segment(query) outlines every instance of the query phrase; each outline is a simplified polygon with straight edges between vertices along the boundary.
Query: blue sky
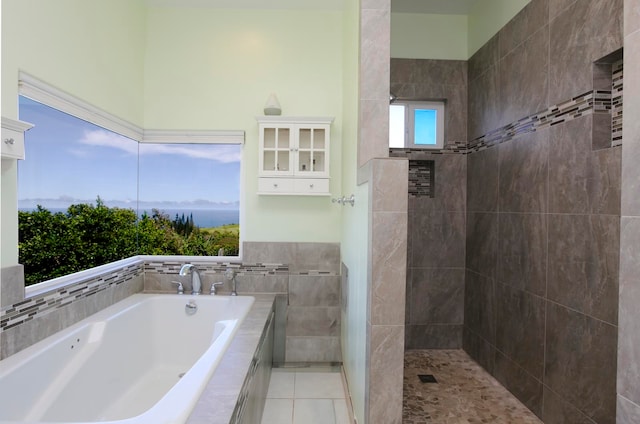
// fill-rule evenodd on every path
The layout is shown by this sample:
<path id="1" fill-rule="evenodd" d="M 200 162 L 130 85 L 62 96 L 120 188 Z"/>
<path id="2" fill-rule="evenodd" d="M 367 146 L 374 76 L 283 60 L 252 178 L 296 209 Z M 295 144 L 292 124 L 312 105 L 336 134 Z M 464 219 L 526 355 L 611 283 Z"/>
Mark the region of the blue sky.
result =
<path id="1" fill-rule="evenodd" d="M 133 208 L 138 195 L 138 156 L 139 152 L 140 192 L 141 207 L 147 202 L 163 207 L 212 208 L 212 203 L 237 204 L 239 198 L 241 146 L 237 145 L 151 144 L 141 144 L 109 131 L 26 98 L 20 97 L 20 119 L 36 125 L 25 134 L 26 159 L 18 164 L 18 193 L 20 208 L 29 203 L 24 199 L 40 199 L 43 206 L 58 207 L 54 199 L 69 199 L 94 202 L 98 195 L 109 204 L 119 207 L 131 202 Z"/>

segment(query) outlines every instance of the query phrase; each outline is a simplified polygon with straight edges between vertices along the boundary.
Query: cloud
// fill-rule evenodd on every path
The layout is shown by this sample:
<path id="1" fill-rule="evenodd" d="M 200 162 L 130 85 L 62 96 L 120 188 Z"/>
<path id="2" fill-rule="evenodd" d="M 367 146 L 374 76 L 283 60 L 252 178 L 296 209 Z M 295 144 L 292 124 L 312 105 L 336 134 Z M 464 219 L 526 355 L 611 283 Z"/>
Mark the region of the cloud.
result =
<path id="1" fill-rule="evenodd" d="M 104 147 L 109 147 L 117 149 L 136 156 L 138 152 L 138 143 L 135 141 L 115 133 L 102 129 L 98 130 L 85 130 L 83 136 L 79 141 L 80 144 L 91 146 Z"/>
<path id="2" fill-rule="evenodd" d="M 239 162 L 241 156 L 239 147 L 236 145 L 226 145 L 222 144 L 218 145 L 194 144 L 171 144 L 149 143 L 140 143 L 140 155 L 175 155 L 198 159 L 212 160 L 224 163 Z"/>
<path id="3" fill-rule="evenodd" d="M 236 145 L 229 145 L 221 144 L 217 145 L 205 144 L 186 144 L 140 143 L 115 133 L 103 129 L 97 130 L 85 131 L 82 138 L 78 140 L 80 144 L 91 146 L 106 147 L 114 148 L 125 152 L 132 155 L 164 155 L 183 156 L 189 158 L 211 160 L 224 163 L 240 162 L 241 157 L 240 148 Z M 86 156 L 88 152 L 76 149 L 71 152 L 77 156 Z"/>

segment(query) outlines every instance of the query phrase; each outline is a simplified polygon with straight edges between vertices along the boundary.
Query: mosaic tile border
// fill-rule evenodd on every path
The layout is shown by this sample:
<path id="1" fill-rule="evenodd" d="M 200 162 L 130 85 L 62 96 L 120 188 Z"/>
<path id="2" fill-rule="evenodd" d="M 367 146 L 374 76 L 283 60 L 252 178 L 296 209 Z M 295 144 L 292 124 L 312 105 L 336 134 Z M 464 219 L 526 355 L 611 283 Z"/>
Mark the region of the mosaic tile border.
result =
<path id="1" fill-rule="evenodd" d="M 228 262 L 215 262 L 217 263 L 190 261 L 188 263 L 195 264 L 203 274 L 221 274 L 228 268 L 235 268 L 238 276 L 251 275 L 322 275 L 333 276 L 340 275 L 332 271 L 316 270 L 291 271 L 289 265 L 278 263 L 266 263 L 244 264 Z M 182 265 L 188 262 L 180 261 L 145 261 L 143 271 L 162 274 L 178 274 Z"/>
<path id="2" fill-rule="evenodd" d="M 611 91 L 601 90 L 593 90 L 578 96 L 533 115 L 521 119 L 515 122 L 499 128 L 469 142 L 467 148 L 467 154 L 484 150 L 495 145 L 503 143 L 512 139 L 517 136 L 533 132 L 573 120 L 583 116 L 595 113 L 611 113 Z"/>
<path id="3" fill-rule="evenodd" d="M 390 152 L 390 157 L 410 157 L 415 158 L 417 154 L 469 154 L 483 150 L 510 140 L 517 136 L 558 125 L 589 114 L 611 114 L 612 120 L 612 147 L 622 145 L 623 69 L 623 61 L 617 61 L 612 66 L 612 90 L 591 90 L 559 104 L 551 106 L 547 109 L 496 129 L 482 136 L 466 142 L 454 141 L 447 142 L 444 148 L 439 150 L 392 148 Z"/>
<path id="4" fill-rule="evenodd" d="M 0 332 L 2 332 L 58 309 L 66 306 L 80 299 L 86 298 L 128 281 L 143 274 L 142 261 L 81 281 L 58 289 L 54 291 L 30 298 L 6 307 L 0 310 Z"/>
<path id="5" fill-rule="evenodd" d="M 623 61 L 621 60 L 612 64 L 612 106 L 611 110 L 612 120 L 612 146 L 618 146 L 622 144 L 622 133 L 623 111 Z"/>
<path id="6" fill-rule="evenodd" d="M 277 275 L 290 274 L 288 266 L 283 264 L 244 264 L 228 262 L 213 262 L 183 261 L 144 261 L 144 271 L 162 274 L 177 274 L 184 263 L 192 263 L 203 273 L 224 273 L 227 268 L 233 268 L 237 270 L 237 275 Z"/>

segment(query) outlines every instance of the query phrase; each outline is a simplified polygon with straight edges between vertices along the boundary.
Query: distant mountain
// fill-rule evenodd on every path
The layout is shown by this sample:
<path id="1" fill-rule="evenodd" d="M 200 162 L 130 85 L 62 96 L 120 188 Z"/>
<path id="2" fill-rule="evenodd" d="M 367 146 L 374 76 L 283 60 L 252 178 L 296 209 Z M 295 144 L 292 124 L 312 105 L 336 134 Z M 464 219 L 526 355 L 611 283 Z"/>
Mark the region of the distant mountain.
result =
<path id="1" fill-rule="evenodd" d="M 137 208 L 150 210 L 154 208 L 158 209 L 203 210 L 235 210 L 239 209 L 239 202 L 218 202 L 202 199 L 198 199 L 180 202 L 176 201 L 149 201 L 123 200 L 107 200 L 103 199 L 105 206 L 114 207 L 135 209 Z M 33 199 L 18 199 L 18 209 L 33 209 L 40 205 L 46 208 L 57 208 L 55 209 L 67 208 L 73 204 L 95 204 L 97 200 L 78 199 L 68 196 L 62 196 L 56 199 L 41 198 Z"/>

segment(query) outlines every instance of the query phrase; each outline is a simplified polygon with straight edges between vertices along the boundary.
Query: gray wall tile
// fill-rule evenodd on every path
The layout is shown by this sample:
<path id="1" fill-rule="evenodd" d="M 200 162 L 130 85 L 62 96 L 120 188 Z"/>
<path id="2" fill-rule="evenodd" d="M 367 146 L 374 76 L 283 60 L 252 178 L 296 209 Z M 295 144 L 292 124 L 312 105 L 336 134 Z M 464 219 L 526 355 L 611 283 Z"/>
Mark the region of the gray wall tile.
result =
<path id="1" fill-rule="evenodd" d="M 341 291 L 340 288 L 341 276 L 294 275 L 289 276 L 289 304 L 293 306 L 340 306 Z"/>
<path id="2" fill-rule="evenodd" d="M 413 324 L 405 326 L 405 349 L 460 349 L 462 346 L 462 340 L 463 326 L 452 324 L 438 324 L 416 325 Z"/>
<path id="3" fill-rule="evenodd" d="M 340 322 L 341 314 L 340 307 L 319 307 L 297 306 L 289 306 L 287 309 L 287 316 L 286 331 L 287 337 L 296 336 L 339 336 L 340 332 Z"/>
<path id="4" fill-rule="evenodd" d="M 496 354 L 494 374 L 497 380 L 501 383 L 524 404 L 539 417 L 542 416 L 543 398 L 543 386 L 540 380 L 532 376 L 507 357 L 498 351 Z"/>
<path id="5" fill-rule="evenodd" d="M 464 306 L 464 325 L 488 342 L 495 345 L 496 325 L 495 283 L 493 279 L 488 278 L 474 272 L 466 271 Z"/>
<path id="6" fill-rule="evenodd" d="M 545 302 L 543 298 L 497 283 L 496 288 L 496 348 L 529 374 L 541 381 L 543 376 L 544 356 L 545 310 Z"/>
<path id="7" fill-rule="evenodd" d="M 636 31 L 640 29 L 640 1 L 636 0 L 624 0 L 624 36 L 629 35 Z"/>
<path id="8" fill-rule="evenodd" d="M 8 306 L 18 302 L 24 299 L 25 290 L 24 269 L 23 265 L 18 264 L 18 265 L 2 268 L 0 278 L 2 285 L 0 289 L 0 307 Z"/>
<path id="9" fill-rule="evenodd" d="M 410 210 L 419 211 L 431 210 L 438 211 L 452 211 L 465 212 L 467 188 L 465 183 L 467 174 L 467 158 L 463 155 L 453 155 L 427 154 L 425 155 L 420 155 L 421 159 L 433 160 L 435 168 L 435 180 L 434 197 L 409 197 L 409 206 Z"/>
<path id="10" fill-rule="evenodd" d="M 500 57 L 502 58 L 528 39 L 539 30 L 547 25 L 549 18 L 549 0 L 533 0 L 528 4 L 498 32 Z"/>
<path id="11" fill-rule="evenodd" d="M 369 364 L 367 374 L 370 389 L 367 401 L 368 418 L 366 422 L 373 424 L 402 424 L 403 373 L 404 355 L 404 326 L 373 325 L 368 329 L 370 343 Z"/>
<path id="12" fill-rule="evenodd" d="M 446 100 L 445 141 L 465 141 L 467 136 L 467 61 L 416 59 L 392 59 L 390 68 L 391 92 L 403 100 Z"/>
<path id="13" fill-rule="evenodd" d="M 504 212 L 546 212 L 547 208 L 548 182 L 547 178 L 549 150 L 548 138 L 549 134 L 548 130 L 543 130 L 521 136 L 499 146 L 499 167 L 500 171 L 499 190 L 499 211 Z"/>
<path id="14" fill-rule="evenodd" d="M 502 58 L 499 65 L 500 79 L 500 106 L 502 110 L 500 118 L 500 125 L 505 125 L 545 109 L 548 105 L 548 65 L 549 35 L 548 26 L 544 26 L 523 42 L 521 46 L 507 54 Z M 525 15 L 527 10 L 533 10 L 525 8 L 524 12 L 517 15 L 515 19 Z M 528 7 L 536 6 L 541 2 L 535 1 L 534 3 L 530 3 Z"/>
<path id="15" fill-rule="evenodd" d="M 615 423 L 616 393 L 616 347 L 617 329 L 613 326 L 565 308 L 552 302 L 547 302 L 547 315 L 545 367 L 545 385 L 575 406 L 597 423 Z"/>
<path id="16" fill-rule="evenodd" d="M 465 259 L 465 214 L 460 212 L 425 211 L 414 216 L 411 225 L 413 235 L 411 252 L 412 256 L 411 263 L 413 267 L 464 267 Z"/>
<path id="17" fill-rule="evenodd" d="M 640 404 L 640 352 L 640 332 L 638 332 L 638 306 L 640 302 L 640 260 L 638 253 L 640 246 L 640 218 L 632 217 L 623 217 L 621 222 L 620 269 L 619 308 L 620 330 L 618 342 L 618 393 L 635 403 Z"/>
<path id="18" fill-rule="evenodd" d="M 291 272 L 314 270 L 330 271 L 338 274 L 340 269 L 340 243 L 271 242 L 243 242 L 243 263 L 251 264 L 256 263 L 276 263 L 288 265 Z"/>
<path id="19" fill-rule="evenodd" d="M 570 6 L 578 0 L 549 0 L 549 11 L 550 21 L 557 17 L 561 13 Z"/>
<path id="20" fill-rule="evenodd" d="M 550 76 L 549 99 L 550 104 L 555 104 L 590 90 L 593 82 L 592 66 L 593 62 L 622 47 L 623 19 L 623 0 L 582 0 L 575 2 L 556 17 L 550 24 L 550 47 L 549 51 L 550 65 Z"/>
<path id="21" fill-rule="evenodd" d="M 466 248 L 466 268 L 486 276 L 494 278 L 496 276 L 498 239 L 498 213 L 493 213 L 469 212 L 467 215 Z"/>
<path id="22" fill-rule="evenodd" d="M 469 81 L 468 108 L 468 140 L 472 140 L 481 136 L 498 127 L 500 123 L 501 116 L 500 93 L 500 77 L 497 63 L 476 78 Z"/>
<path id="23" fill-rule="evenodd" d="M 621 148 L 611 148 L 593 152 L 591 146 L 593 119 L 594 115 L 590 115 L 550 128 L 550 148 L 549 167 L 549 211 L 557 213 L 587 213 L 620 214 Z"/>
<path id="24" fill-rule="evenodd" d="M 640 405 L 635 404 L 631 402 L 627 399 L 621 396 L 618 396 L 617 419 L 616 424 L 634 424 L 640 422 Z"/>
<path id="25" fill-rule="evenodd" d="M 544 388 L 544 408 L 542 418 L 545 424 L 565 424 L 569 423 L 576 424 L 594 424 L 594 422 L 571 404 L 565 401 L 546 386 Z"/>
<path id="26" fill-rule="evenodd" d="M 475 79 L 493 66 L 495 66 L 500 58 L 499 45 L 499 35 L 497 34 L 486 43 L 469 59 L 468 64 L 469 80 Z"/>
<path id="27" fill-rule="evenodd" d="M 339 337 L 316 337 L 303 336 L 299 337 L 286 337 L 286 350 L 285 357 L 287 362 L 338 362 L 342 361 L 340 346 L 340 341 Z"/>
<path id="28" fill-rule="evenodd" d="M 452 269 L 438 268 L 430 269 L 413 269 L 411 275 L 411 288 L 412 296 L 407 306 L 410 310 L 410 324 L 463 324 L 463 318 L 464 281 L 465 273 L 463 268 Z"/>
<path id="29" fill-rule="evenodd" d="M 468 177 L 467 180 L 467 210 L 473 212 L 493 212 L 498 210 L 498 196 L 499 174 L 498 162 L 499 156 L 499 148 L 490 148 L 467 156 Z"/>
<path id="30" fill-rule="evenodd" d="M 494 347 L 486 340 L 481 337 L 470 329 L 465 322 L 465 326 L 463 328 L 463 349 L 480 365 L 489 373 L 493 374 L 495 367 L 495 356 L 496 352 Z"/>
<path id="31" fill-rule="evenodd" d="M 631 118 L 640 116 L 640 33 L 636 32 L 625 38 L 625 65 L 623 134 L 622 185 L 625 189 L 622 193 L 622 216 L 640 216 L 640 198 L 637 194 L 640 190 L 640 172 L 638 172 L 638 163 L 640 163 L 640 119 Z"/>
<path id="32" fill-rule="evenodd" d="M 546 296 L 547 258 L 547 216 L 543 214 L 523 214 L 499 213 L 498 258 L 497 280 L 514 288 L 533 293 L 540 296 Z"/>
<path id="33" fill-rule="evenodd" d="M 620 218 L 616 216 L 594 215 L 549 215 L 549 255 L 548 298 L 589 315 L 617 325 L 617 319 L 620 235 Z"/>

